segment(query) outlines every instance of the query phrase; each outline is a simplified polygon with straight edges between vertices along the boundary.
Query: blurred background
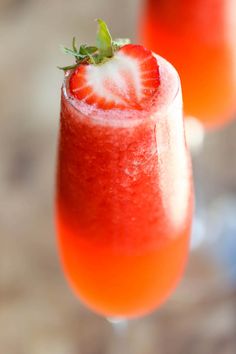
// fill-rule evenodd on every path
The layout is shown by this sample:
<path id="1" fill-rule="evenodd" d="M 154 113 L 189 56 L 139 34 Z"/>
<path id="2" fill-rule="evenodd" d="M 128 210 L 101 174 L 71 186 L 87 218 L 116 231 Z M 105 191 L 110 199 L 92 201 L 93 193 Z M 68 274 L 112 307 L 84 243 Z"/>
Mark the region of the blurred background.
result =
<path id="1" fill-rule="evenodd" d="M 60 44 L 69 45 L 74 34 L 80 42 L 93 43 L 96 29 L 95 18 L 100 17 L 107 22 L 115 37 L 129 37 L 134 41 L 136 37 L 137 22 L 142 10 L 140 0 L 68 0 L 0 0 L 0 195 L 0 354 L 109 354 L 114 335 L 110 324 L 104 319 L 92 313 L 81 305 L 67 285 L 59 265 L 53 219 L 54 178 L 60 101 L 60 87 L 64 74 L 55 67 L 72 62 L 59 49 Z M 236 202 L 236 122 L 232 121 L 222 129 L 208 132 L 202 150 L 192 157 L 197 194 L 197 211 L 199 218 L 207 220 L 204 224 L 195 219 L 192 249 L 186 273 L 178 289 L 166 304 L 153 314 L 145 318 L 131 321 L 127 335 L 127 343 L 132 353 L 158 354 L 232 354 L 236 353 Z M 227 208 L 221 200 L 227 197 Z M 199 208 L 203 198 L 205 207 Z M 203 242 L 206 235 L 212 235 Z"/>

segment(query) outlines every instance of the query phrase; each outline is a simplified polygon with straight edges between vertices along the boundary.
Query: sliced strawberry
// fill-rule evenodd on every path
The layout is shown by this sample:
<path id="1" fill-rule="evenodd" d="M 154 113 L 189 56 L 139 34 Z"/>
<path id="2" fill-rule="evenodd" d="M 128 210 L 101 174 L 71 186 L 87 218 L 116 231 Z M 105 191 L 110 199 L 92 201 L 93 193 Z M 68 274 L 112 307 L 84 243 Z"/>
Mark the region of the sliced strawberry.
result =
<path id="1" fill-rule="evenodd" d="M 157 91 L 160 83 L 159 70 L 156 58 L 153 56 L 152 52 L 139 45 L 128 44 L 122 47 L 115 53 L 114 57 L 102 64 L 96 65 L 80 64 L 71 75 L 70 80 L 70 91 L 74 97 L 98 108 L 107 110 L 115 108 L 122 109 L 131 109 L 142 110 L 146 108 L 150 100 Z"/>

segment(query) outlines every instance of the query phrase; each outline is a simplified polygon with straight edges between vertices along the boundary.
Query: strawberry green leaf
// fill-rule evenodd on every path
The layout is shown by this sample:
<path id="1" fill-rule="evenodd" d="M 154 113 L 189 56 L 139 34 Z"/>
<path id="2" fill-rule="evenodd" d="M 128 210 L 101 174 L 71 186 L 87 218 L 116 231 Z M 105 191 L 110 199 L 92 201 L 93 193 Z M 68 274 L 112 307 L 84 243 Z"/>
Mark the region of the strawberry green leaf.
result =
<path id="1" fill-rule="evenodd" d="M 66 70 L 70 70 L 76 68 L 77 64 L 73 64 L 75 65 L 72 65 L 61 67 L 58 66 L 57 68 L 61 70 L 68 71 Z"/>
<path id="2" fill-rule="evenodd" d="M 103 20 L 99 19 L 98 20 L 98 28 L 96 40 L 99 53 L 100 56 L 103 57 L 113 57 L 112 38 L 106 24 Z"/>
<path id="3" fill-rule="evenodd" d="M 75 51 L 73 50 L 75 49 L 70 49 L 66 47 L 64 47 L 63 50 L 64 53 L 67 54 L 72 55 L 76 57 L 84 57 L 84 55 L 82 55 L 82 53 Z"/>
<path id="4" fill-rule="evenodd" d="M 98 48 L 94 46 L 86 46 L 85 48 L 88 53 L 93 54 L 98 51 Z"/>
<path id="5" fill-rule="evenodd" d="M 130 39 L 126 38 L 119 38 L 117 39 L 116 39 L 112 41 L 112 45 L 114 50 L 118 50 L 121 47 L 127 44 L 130 44 L 131 40 L 130 42 Z"/>
<path id="6" fill-rule="evenodd" d="M 78 51 L 76 42 L 76 38 L 74 37 L 73 36 L 72 43 L 72 47 L 74 52 L 77 52 Z"/>
<path id="7" fill-rule="evenodd" d="M 87 55 L 89 52 L 89 54 L 93 54 L 98 51 L 98 48 L 94 46 L 90 46 L 82 45 L 80 47 L 79 53 L 82 55 Z"/>
<path id="8" fill-rule="evenodd" d="M 86 56 L 89 60 L 91 64 L 96 64 L 95 59 L 94 61 L 93 55 L 88 51 L 86 46 L 81 45 L 80 48 L 80 53 L 82 54 L 79 54 L 86 58 Z"/>

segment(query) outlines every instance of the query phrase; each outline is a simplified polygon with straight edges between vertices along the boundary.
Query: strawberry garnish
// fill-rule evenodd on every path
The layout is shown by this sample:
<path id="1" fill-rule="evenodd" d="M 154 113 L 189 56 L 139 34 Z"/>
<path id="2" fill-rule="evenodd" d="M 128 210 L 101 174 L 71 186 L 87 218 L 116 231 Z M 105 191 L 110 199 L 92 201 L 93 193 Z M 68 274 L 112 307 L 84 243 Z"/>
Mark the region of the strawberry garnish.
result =
<path id="1" fill-rule="evenodd" d="M 76 64 L 69 80 L 69 88 L 72 95 L 77 99 L 97 108 L 106 110 L 111 109 L 130 109 L 143 110 L 149 107 L 152 99 L 156 93 L 160 84 L 159 70 L 156 58 L 153 56 L 152 52 L 140 45 L 128 44 L 123 45 L 124 42 L 116 41 L 112 41 L 111 37 L 106 25 L 103 21 L 99 20 L 99 29 L 97 37 L 97 47 L 82 46 L 77 50 L 74 39 L 72 50 L 66 48 L 66 52 L 73 51 L 76 58 Z M 68 67 L 63 69 L 67 71 Z"/>

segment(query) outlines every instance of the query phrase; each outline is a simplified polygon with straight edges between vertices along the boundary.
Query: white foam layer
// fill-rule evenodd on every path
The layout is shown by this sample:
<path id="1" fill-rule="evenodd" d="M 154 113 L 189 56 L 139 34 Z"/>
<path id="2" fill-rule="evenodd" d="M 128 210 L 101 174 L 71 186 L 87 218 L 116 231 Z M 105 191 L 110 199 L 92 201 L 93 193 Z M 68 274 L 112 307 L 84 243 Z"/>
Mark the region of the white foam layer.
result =
<path id="1" fill-rule="evenodd" d="M 177 101 L 181 104 L 182 100 L 182 96 L 180 80 L 177 72 L 173 66 L 163 58 L 155 54 L 159 68 L 160 76 L 160 85 L 157 92 L 150 100 L 150 104 L 148 110 L 142 111 L 132 109 L 121 110 L 117 109 L 105 110 L 99 109 L 94 105 L 90 105 L 73 97 L 70 93 L 68 86 L 70 73 L 66 75 L 63 86 L 63 93 L 65 97 L 73 107 L 75 109 L 79 111 L 78 118 L 81 119 L 85 119 L 94 120 L 95 124 L 121 126 L 131 126 L 136 125 L 147 119 L 157 119 L 160 117 L 166 116 L 168 112 Z M 109 68 L 112 76 L 116 75 L 116 71 L 111 60 Z M 91 65 L 90 80 L 94 79 L 93 67 Z M 98 80 L 94 85 L 98 85 L 97 90 L 102 89 Z M 128 65 L 128 62 L 123 61 L 123 65 Z M 134 68 L 133 64 L 131 68 Z"/>

